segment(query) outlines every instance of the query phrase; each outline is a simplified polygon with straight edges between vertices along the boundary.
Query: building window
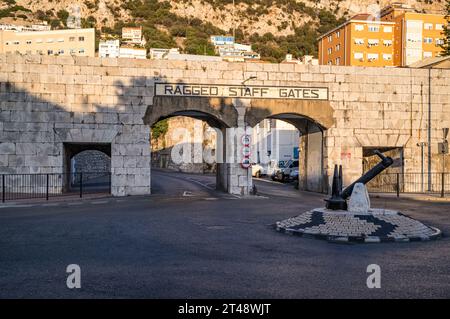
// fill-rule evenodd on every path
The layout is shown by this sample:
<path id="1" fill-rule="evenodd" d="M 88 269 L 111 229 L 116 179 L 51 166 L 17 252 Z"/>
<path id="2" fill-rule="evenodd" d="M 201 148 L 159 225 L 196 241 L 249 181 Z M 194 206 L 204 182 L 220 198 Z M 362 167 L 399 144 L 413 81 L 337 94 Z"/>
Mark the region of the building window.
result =
<path id="1" fill-rule="evenodd" d="M 377 39 L 368 39 L 368 45 L 369 47 L 374 46 L 378 46 L 379 42 L 379 40 Z"/>
<path id="2" fill-rule="evenodd" d="M 388 61 L 391 60 L 392 60 L 392 54 L 383 54 L 383 59 Z"/>
<path id="3" fill-rule="evenodd" d="M 364 54 L 360 52 L 355 52 L 354 54 L 354 58 L 358 60 L 363 61 L 364 57 Z"/>
<path id="4" fill-rule="evenodd" d="M 63 55 L 64 54 L 64 50 L 62 49 L 60 50 L 59 50 L 58 54 Z"/>
<path id="5" fill-rule="evenodd" d="M 424 25 L 424 29 L 427 30 L 432 30 L 433 28 L 433 24 L 431 23 L 425 23 Z"/>
<path id="6" fill-rule="evenodd" d="M 42 39 L 38 39 L 37 38 L 36 43 L 41 43 L 44 41 Z"/>
<path id="7" fill-rule="evenodd" d="M 10 45 L 10 42 L 8 41 L 4 44 L 9 45 Z"/>
<path id="8" fill-rule="evenodd" d="M 70 54 L 75 54 L 76 52 L 76 50 L 74 49 L 70 49 Z"/>
<path id="9" fill-rule="evenodd" d="M 47 53 L 49 55 L 53 55 L 53 50 L 48 50 Z"/>
<path id="10" fill-rule="evenodd" d="M 328 65 L 332 65 L 332 61 L 330 61 L 332 60 L 328 61 L 327 65 L 328 63 Z"/>
<path id="11" fill-rule="evenodd" d="M 335 64 L 338 65 L 340 65 L 340 57 L 337 57 L 335 60 Z"/>
<path id="12" fill-rule="evenodd" d="M 336 34 L 336 38 L 340 38 L 340 31 L 337 31 Z"/>
<path id="13" fill-rule="evenodd" d="M 75 37 L 69 37 L 69 42 L 74 42 L 75 41 Z"/>
<path id="14" fill-rule="evenodd" d="M 330 34 L 328 37 L 328 42 L 332 42 L 332 37 Z"/>
<path id="15" fill-rule="evenodd" d="M 383 45 L 386 46 L 391 46 L 392 44 L 392 40 L 383 40 Z"/>
<path id="16" fill-rule="evenodd" d="M 428 58 L 433 56 L 432 52 L 426 51 L 423 53 L 423 57 L 426 58 Z"/>
<path id="17" fill-rule="evenodd" d="M 32 41 L 31 40 L 27 40 L 26 43 L 27 44 L 32 44 Z"/>
<path id="18" fill-rule="evenodd" d="M 64 40 L 65 39 L 62 38 L 58 39 L 58 42 L 64 42 Z"/>
<path id="19" fill-rule="evenodd" d="M 77 39 L 81 42 L 84 42 L 85 41 L 85 37 L 83 36 L 82 36 Z"/>
<path id="20" fill-rule="evenodd" d="M 380 28 L 379 26 L 373 25 L 369 25 L 368 27 L 368 31 L 371 32 L 379 32 Z"/>
<path id="21" fill-rule="evenodd" d="M 442 45 L 444 44 L 444 40 L 439 38 L 437 38 L 436 37 L 435 42 L 437 46 Z"/>
<path id="22" fill-rule="evenodd" d="M 337 44 L 335 48 L 335 51 L 339 51 L 340 49 L 340 44 Z"/>
<path id="23" fill-rule="evenodd" d="M 425 37 L 424 39 L 424 43 L 433 43 L 433 39 L 428 37 Z"/>
<path id="24" fill-rule="evenodd" d="M 354 41 L 355 44 L 360 45 L 364 45 L 364 41 L 365 43 L 364 39 L 361 39 L 355 38 Z"/>
<path id="25" fill-rule="evenodd" d="M 443 24 L 436 24 L 435 27 L 436 30 L 443 30 Z"/>
<path id="26" fill-rule="evenodd" d="M 53 43 L 54 40 L 50 38 L 48 40 L 47 38 L 47 43 Z"/>
<path id="27" fill-rule="evenodd" d="M 368 61 L 371 61 L 378 60 L 378 54 L 376 53 L 369 53 L 367 56 Z"/>
<path id="28" fill-rule="evenodd" d="M 358 31 L 363 31 L 364 29 L 364 25 L 358 24 L 355 25 L 355 30 Z"/>
<path id="29" fill-rule="evenodd" d="M 82 54 L 86 53 L 85 52 L 85 51 L 82 47 L 80 50 L 79 48 L 79 53 Z"/>
<path id="30" fill-rule="evenodd" d="M 328 54 L 332 54 L 332 48 L 328 48 L 327 52 L 328 50 Z"/>
<path id="31" fill-rule="evenodd" d="M 383 31 L 386 33 L 391 33 L 392 31 L 392 27 L 390 26 L 384 26 Z"/>
<path id="32" fill-rule="evenodd" d="M 13 43 L 14 45 L 18 45 L 21 43 L 18 41 L 14 41 Z"/>

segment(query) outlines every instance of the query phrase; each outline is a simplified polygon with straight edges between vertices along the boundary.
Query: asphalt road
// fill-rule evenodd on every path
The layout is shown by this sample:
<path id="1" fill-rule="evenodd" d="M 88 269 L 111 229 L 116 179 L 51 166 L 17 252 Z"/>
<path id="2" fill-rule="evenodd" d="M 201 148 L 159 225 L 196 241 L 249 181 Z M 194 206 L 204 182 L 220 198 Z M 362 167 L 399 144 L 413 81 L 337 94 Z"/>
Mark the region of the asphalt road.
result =
<path id="1" fill-rule="evenodd" d="M 285 235 L 275 231 L 268 226 L 278 220 L 293 216 L 314 207 L 323 206 L 324 195 L 295 191 L 291 185 L 257 181 L 259 196 L 248 198 L 239 198 L 214 191 L 214 176 L 207 176 L 153 171 L 153 196 L 147 197 L 93 199 L 12 207 L 0 206 L 0 298 L 7 298 L 301 298 L 450 298 L 450 240 L 446 238 L 431 242 L 345 245 Z M 450 204 L 400 199 L 373 198 L 373 206 L 398 209 L 450 234 Z M 81 268 L 81 289 L 70 290 L 66 286 L 66 266 L 77 263 Z M 381 289 L 367 289 L 367 265 L 376 263 L 381 267 Z"/>

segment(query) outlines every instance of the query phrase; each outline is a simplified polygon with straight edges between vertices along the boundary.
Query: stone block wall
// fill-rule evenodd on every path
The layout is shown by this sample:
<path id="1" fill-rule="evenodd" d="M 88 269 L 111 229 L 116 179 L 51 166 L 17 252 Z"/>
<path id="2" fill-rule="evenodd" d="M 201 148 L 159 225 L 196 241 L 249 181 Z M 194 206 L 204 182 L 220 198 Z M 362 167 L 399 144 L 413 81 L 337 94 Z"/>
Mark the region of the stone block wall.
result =
<path id="1" fill-rule="evenodd" d="M 112 194 L 118 196 L 150 193 L 150 131 L 148 126 L 143 124 L 142 118 L 146 110 L 145 102 L 138 94 L 152 94 L 152 81 L 147 82 L 127 76 L 122 76 L 116 60 L 89 58 L 8 55 L 0 56 L 0 173 L 66 173 L 63 143 L 92 143 L 111 144 Z M 130 85 L 130 90 L 123 92 Z"/>
<path id="2" fill-rule="evenodd" d="M 403 147 L 406 172 L 418 172 L 421 162 L 419 142 L 428 142 L 428 108 L 431 107 L 431 135 L 432 171 L 440 171 L 442 158 L 438 155 L 437 145 L 442 139 L 442 128 L 450 126 L 450 70 L 395 68 L 376 68 L 250 63 L 163 61 L 76 57 L 64 57 L 0 55 L 0 173 L 29 173 L 62 172 L 64 165 L 63 143 L 111 143 L 112 190 L 114 195 L 150 194 L 150 128 L 142 121 L 146 111 L 152 111 L 155 82 L 168 82 L 241 85 L 244 80 L 253 76 L 257 79 L 249 81 L 247 85 L 327 87 L 333 122 L 324 132 L 324 175 L 331 176 L 334 164 L 343 164 L 346 184 L 362 173 L 362 147 Z M 226 179 L 228 190 L 233 193 L 246 194 L 251 186 L 250 174 L 236 163 L 230 165 L 226 172 L 221 168 L 221 175 Z M 233 105 L 239 114 L 238 125 L 245 128 L 245 113 L 253 101 L 245 99 L 233 100 Z M 312 101 L 309 108 L 322 110 L 322 104 Z"/>

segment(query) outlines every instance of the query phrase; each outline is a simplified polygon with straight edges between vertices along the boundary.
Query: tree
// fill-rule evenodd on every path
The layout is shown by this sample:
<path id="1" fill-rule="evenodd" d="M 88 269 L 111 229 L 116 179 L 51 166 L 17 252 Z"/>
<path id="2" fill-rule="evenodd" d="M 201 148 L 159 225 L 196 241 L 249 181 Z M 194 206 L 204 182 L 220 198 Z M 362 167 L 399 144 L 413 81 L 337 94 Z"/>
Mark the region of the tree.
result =
<path id="1" fill-rule="evenodd" d="M 63 9 L 57 12 L 57 16 L 62 22 L 64 26 L 67 26 L 67 20 L 69 17 L 69 12 Z"/>
<path id="2" fill-rule="evenodd" d="M 450 56 L 450 0 L 447 0 L 446 7 L 446 14 L 445 18 L 447 22 L 447 23 L 443 28 L 443 33 L 444 37 L 443 40 L 443 44 L 440 45 L 443 50 L 441 53 L 441 56 Z"/>

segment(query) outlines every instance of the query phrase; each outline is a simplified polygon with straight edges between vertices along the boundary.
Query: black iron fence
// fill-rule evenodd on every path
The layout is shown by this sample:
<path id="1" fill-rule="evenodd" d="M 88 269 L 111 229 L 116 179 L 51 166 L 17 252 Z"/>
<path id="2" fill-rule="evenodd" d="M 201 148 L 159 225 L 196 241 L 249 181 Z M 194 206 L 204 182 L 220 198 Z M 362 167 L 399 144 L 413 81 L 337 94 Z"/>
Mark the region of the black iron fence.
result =
<path id="1" fill-rule="evenodd" d="M 52 197 L 74 195 L 81 197 L 85 194 L 102 193 L 111 193 L 111 176 L 110 172 L 81 172 L 79 173 L 65 173 L 31 174 L 6 174 L 0 175 L 0 182 L 1 198 L 2 202 L 10 200 L 42 198 L 48 200 Z"/>
<path id="2" fill-rule="evenodd" d="M 402 193 L 429 193 L 440 194 L 443 198 L 445 194 L 450 193 L 450 173 L 404 173 L 382 173 L 368 183 L 367 186 L 368 191 L 374 193 L 397 193 L 397 197 Z"/>

